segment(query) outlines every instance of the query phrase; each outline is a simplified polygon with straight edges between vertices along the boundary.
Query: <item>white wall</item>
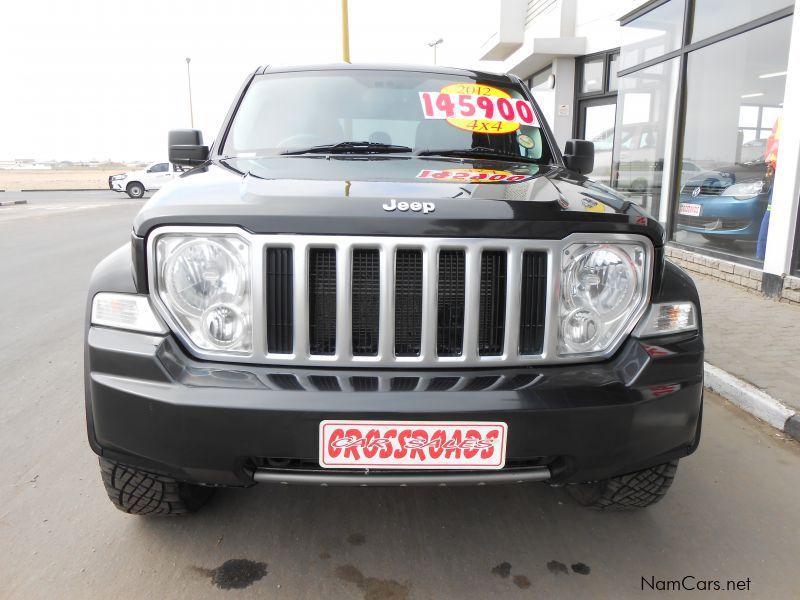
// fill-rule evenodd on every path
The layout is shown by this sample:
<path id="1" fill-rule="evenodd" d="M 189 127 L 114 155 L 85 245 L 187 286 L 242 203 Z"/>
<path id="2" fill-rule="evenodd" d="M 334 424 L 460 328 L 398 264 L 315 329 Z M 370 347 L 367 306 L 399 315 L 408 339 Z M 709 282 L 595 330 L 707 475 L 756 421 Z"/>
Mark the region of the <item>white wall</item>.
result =
<path id="1" fill-rule="evenodd" d="M 575 23 L 575 37 L 586 37 L 586 53 L 590 54 L 619 47 L 621 43 L 621 29 L 618 22 L 619 18 L 642 5 L 649 0 L 576 0 Z"/>

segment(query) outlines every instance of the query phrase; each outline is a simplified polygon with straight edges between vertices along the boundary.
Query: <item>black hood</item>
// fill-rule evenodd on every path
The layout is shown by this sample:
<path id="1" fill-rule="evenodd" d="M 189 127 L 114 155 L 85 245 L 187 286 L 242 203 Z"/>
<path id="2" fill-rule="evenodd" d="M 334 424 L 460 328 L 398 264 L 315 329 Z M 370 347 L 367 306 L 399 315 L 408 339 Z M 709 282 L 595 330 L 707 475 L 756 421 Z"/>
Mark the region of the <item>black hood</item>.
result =
<path id="1" fill-rule="evenodd" d="M 500 237 L 558 239 L 574 232 L 644 233 L 657 245 L 663 244 L 663 229 L 638 208 L 610 189 L 573 174 L 558 166 L 490 160 L 419 157 L 331 155 L 302 155 L 214 160 L 194 169 L 160 190 L 142 209 L 134 221 L 134 233 L 141 238 L 158 225 L 236 225 L 254 233 Z M 427 210 L 413 210 L 417 206 L 426 206 Z"/>

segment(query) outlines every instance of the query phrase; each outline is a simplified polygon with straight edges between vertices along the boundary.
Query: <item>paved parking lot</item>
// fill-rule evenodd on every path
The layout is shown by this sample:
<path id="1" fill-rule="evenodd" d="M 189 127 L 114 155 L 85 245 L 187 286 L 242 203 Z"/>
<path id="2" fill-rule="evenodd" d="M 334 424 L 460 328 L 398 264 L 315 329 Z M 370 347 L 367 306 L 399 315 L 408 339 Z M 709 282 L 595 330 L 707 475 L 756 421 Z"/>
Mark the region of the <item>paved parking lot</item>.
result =
<path id="1" fill-rule="evenodd" d="M 574 506 L 562 490 L 540 485 L 507 487 L 414 489 L 267 487 L 220 491 L 205 511 L 187 518 L 147 520 L 118 513 L 105 498 L 95 458 L 85 441 L 81 347 L 85 288 L 94 263 L 128 239 L 132 218 L 141 204 L 110 192 L 38 195 L 25 207 L 0 207 L 0 332 L 0 598 L 198 598 L 202 597 L 303 598 L 619 598 L 667 595 L 650 590 L 675 579 L 696 586 L 706 580 L 736 580 L 750 588 L 736 597 L 797 598 L 796 568 L 800 547 L 800 446 L 712 395 L 707 396 L 703 441 L 697 453 L 681 463 L 675 485 L 665 500 L 648 511 L 629 514 L 599 514 Z"/>

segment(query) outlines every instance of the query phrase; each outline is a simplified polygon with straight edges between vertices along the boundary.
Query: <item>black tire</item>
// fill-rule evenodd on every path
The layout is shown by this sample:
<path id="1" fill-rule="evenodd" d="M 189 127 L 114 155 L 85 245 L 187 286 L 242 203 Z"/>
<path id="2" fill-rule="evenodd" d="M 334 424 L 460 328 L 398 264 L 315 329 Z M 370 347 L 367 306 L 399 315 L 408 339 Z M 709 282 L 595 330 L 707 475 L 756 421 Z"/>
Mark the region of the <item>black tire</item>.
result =
<path id="1" fill-rule="evenodd" d="M 567 486 L 568 493 L 580 504 L 597 510 L 616 511 L 641 509 L 653 505 L 663 498 L 672 484 L 677 470 L 678 460 L 674 460 L 651 468 L 597 482 Z"/>
<path id="2" fill-rule="evenodd" d="M 99 461 L 103 480 L 109 498 L 118 509 L 129 514 L 149 516 L 174 516 L 193 512 L 203 506 L 213 494 L 213 488 L 179 482 L 171 478 L 143 471 L 136 468 L 106 459 L 100 457 Z"/>
<path id="3" fill-rule="evenodd" d="M 142 183 L 136 182 L 131 182 L 126 186 L 126 191 L 129 196 L 134 199 L 139 199 L 143 197 L 145 192 L 145 189 Z"/>

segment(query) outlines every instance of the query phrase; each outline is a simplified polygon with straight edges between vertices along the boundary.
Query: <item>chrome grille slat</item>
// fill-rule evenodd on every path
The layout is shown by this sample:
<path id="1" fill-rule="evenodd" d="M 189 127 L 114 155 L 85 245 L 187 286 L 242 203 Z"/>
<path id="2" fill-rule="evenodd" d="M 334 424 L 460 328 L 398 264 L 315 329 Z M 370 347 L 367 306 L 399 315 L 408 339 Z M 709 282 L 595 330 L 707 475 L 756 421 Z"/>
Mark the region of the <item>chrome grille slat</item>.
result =
<path id="1" fill-rule="evenodd" d="M 506 264 L 507 262 L 506 281 L 505 334 L 503 356 L 516 356 L 519 350 L 519 330 L 521 298 L 522 291 L 519 283 L 521 278 L 522 264 L 522 251 L 518 249 L 509 249 L 507 253 Z"/>
<path id="2" fill-rule="evenodd" d="M 352 356 L 352 311 L 350 302 L 351 292 L 351 278 L 352 246 L 348 244 L 338 244 L 337 249 L 338 258 L 336 273 L 337 293 L 336 298 L 337 306 L 336 310 L 337 320 L 336 324 L 337 340 L 336 357 Z"/>
<path id="3" fill-rule="evenodd" d="M 466 249 L 465 278 L 466 286 L 465 297 L 464 342 L 462 356 L 465 362 L 479 362 L 478 345 L 479 334 L 481 263 L 481 247 L 474 247 Z"/>
<path id="4" fill-rule="evenodd" d="M 437 288 L 436 281 L 432 274 L 438 272 L 438 252 L 434 249 L 424 248 L 422 252 L 423 265 L 422 288 L 422 317 L 421 324 L 420 361 L 434 360 L 436 355 L 437 333 Z"/>
<path id="5" fill-rule="evenodd" d="M 382 247 L 380 253 L 380 284 L 379 339 L 378 359 L 394 358 L 394 275 L 395 247 Z"/>
<path id="6" fill-rule="evenodd" d="M 294 323 L 293 327 L 294 337 L 294 355 L 301 360 L 307 359 L 309 351 L 309 335 L 308 328 L 309 318 L 307 296 L 308 292 L 307 281 L 307 257 L 308 247 L 302 244 L 297 244 L 293 250 L 294 270 L 293 309 Z"/>

